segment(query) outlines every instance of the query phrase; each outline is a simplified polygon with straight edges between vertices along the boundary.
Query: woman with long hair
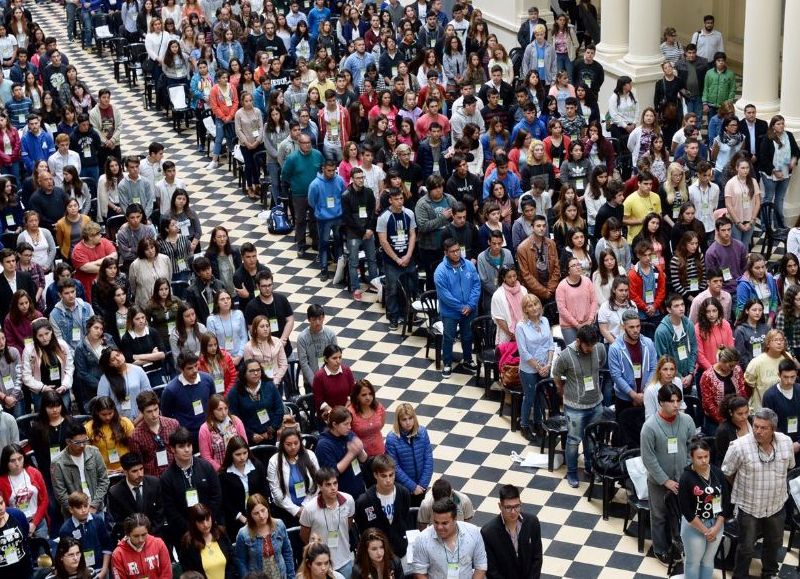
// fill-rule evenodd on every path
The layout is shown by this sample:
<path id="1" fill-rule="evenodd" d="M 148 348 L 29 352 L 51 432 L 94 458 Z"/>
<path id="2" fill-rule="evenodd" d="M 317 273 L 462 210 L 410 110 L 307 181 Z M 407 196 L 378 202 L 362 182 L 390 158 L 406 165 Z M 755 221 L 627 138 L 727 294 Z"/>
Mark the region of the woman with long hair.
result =
<path id="1" fill-rule="evenodd" d="M 241 366 L 236 384 L 227 395 L 227 400 L 232 412 L 241 418 L 247 434 L 247 438 L 251 444 L 274 444 L 277 431 L 281 426 L 283 420 L 284 408 L 280 393 L 274 382 L 265 372 L 260 362 L 256 360 L 246 358 Z"/>
<path id="2" fill-rule="evenodd" d="M 783 333 L 786 338 L 787 349 L 796 357 L 800 351 L 800 286 L 791 286 L 786 291 L 782 305 L 782 307 L 775 320 L 775 328 Z"/>
<path id="3" fill-rule="evenodd" d="M 242 359 L 247 341 L 247 328 L 243 313 L 238 309 L 233 309 L 233 299 L 231 294 L 225 290 L 221 290 L 214 295 L 214 313 L 208 317 L 206 324 L 209 331 L 218 337 L 220 347 L 224 348 L 232 358 L 234 365 L 238 365 Z"/>
<path id="4" fill-rule="evenodd" d="M 312 390 L 314 397 L 315 414 L 326 423 L 326 415 L 332 407 L 346 405 L 349 396 L 355 384 L 355 379 L 350 368 L 342 362 L 342 349 L 334 344 L 328 344 L 323 351 L 323 366 L 315 373 L 312 385 Z"/>
<path id="5" fill-rule="evenodd" d="M 201 456 L 212 465 L 215 471 L 219 470 L 224 461 L 226 449 L 231 439 L 237 436 L 247 439 L 244 425 L 238 417 L 230 414 L 228 403 L 222 394 L 212 394 L 209 399 L 206 422 L 200 427 L 198 437 L 198 446 Z"/>
<path id="6" fill-rule="evenodd" d="M 671 258 L 670 245 L 661 216 L 657 213 L 653 212 L 645 216 L 642 229 L 634 238 L 630 244 L 631 248 L 635 248 L 640 241 L 645 240 L 650 241 L 653 245 L 652 264 L 663 270 L 667 268 Z"/>
<path id="7" fill-rule="evenodd" d="M 716 431 L 717 464 L 722 463 L 731 443 L 736 440 L 753 432 L 750 415 L 750 410 L 746 396 L 733 394 L 725 397 L 721 403 L 719 412 L 723 420 Z"/>
<path id="8" fill-rule="evenodd" d="M 635 165 L 642 158 L 648 155 L 650 150 L 650 146 L 656 135 L 661 135 L 661 130 L 658 121 L 657 113 L 653 107 L 647 107 L 642 111 L 640 123 L 629 135 L 627 141 L 627 148 L 630 152 L 632 156 L 632 161 Z"/>
<path id="9" fill-rule="evenodd" d="M 12 295 L 8 313 L 3 324 L 3 329 L 6 339 L 7 346 L 15 349 L 19 352 L 23 351 L 26 345 L 32 341 L 32 322 L 37 319 L 43 317 L 43 314 L 36 308 L 30 295 L 24 290 L 18 290 Z"/>
<path id="10" fill-rule="evenodd" d="M 764 188 L 764 202 L 774 202 L 777 218 L 777 227 L 784 227 L 784 201 L 790 178 L 800 156 L 800 150 L 792 133 L 786 130 L 784 117 L 780 115 L 775 115 L 770 120 L 766 136 L 761 141 L 758 156 L 758 170 L 761 175 Z"/>
<path id="11" fill-rule="evenodd" d="M 46 274 L 43 268 L 38 264 L 33 261 L 34 250 L 32 246 L 23 241 L 17 243 L 16 249 L 17 259 L 17 271 L 27 273 L 31 278 L 36 288 L 36 292 L 34 298 L 36 307 L 43 311 L 45 310 L 45 301 L 44 297 L 46 282 Z"/>
<path id="12" fill-rule="evenodd" d="M 242 264 L 240 252 L 238 248 L 231 245 L 228 230 L 222 226 L 216 226 L 210 231 L 209 242 L 205 255 L 211 263 L 213 276 L 222 283 L 231 295 L 235 295 L 235 287 L 233 283 L 233 274 Z"/>
<path id="13" fill-rule="evenodd" d="M 4 174 L 12 174 L 19 182 L 21 174 L 21 138 L 19 133 L 15 127 L 11 124 L 8 113 L 4 111 L 0 115 L 0 139 L 3 145 L 0 149 L 0 170 Z"/>
<path id="14" fill-rule="evenodd" d="M 244 359 L 253 360 L 261 364 L 265 376 L 276 384 L 280 384 L 288 368 L 288 364 L 283 346 L 280 340 L 272 335 L 269 319 L 265 316 L 259 315 L 254 318 L 250 325 L 249 332 L 250 338 L 244 346 L 243 351 Z"/>
<path id="15" fill-rule="evenodd" d="M 91 402 L 90 409 L 92 418 L 84 425 L 91 444 L 99 449 L 107 470 L 111 473 L 122 473 L 120 458 L 129 452 L 129 446 L 134 427 L 131 420 L 120 415 L 115 403 L 109 396 L 98 396 Z"/>
<path id="16" fill-rule="evenodd" d="M 224 458 L 219 469 L 219 473 L 222 496 L 225 497 L 223 508 L 225 519 L 226 534 L 234 535 L 242 526 L 247 524 L 246 513 L 247 498 L 257 494 L 268 497 L 268 486 L 266 466 L 261 463 L 251 452 L 246 439 L 237 435 L 229 439 L 225 448 Z"/>
<path id="17" fill-rule="evenodd" d="M 731 395 L 746 396 L 744 376 L 744 372 L 739 364 L 740 356 L 736 349 L 727 346 L 719 349 L 716 362 L 702 373 L 699 383 L 699 390 L 704 416 L 703 432 L 710 436 L 715 435 L 719 425 L 724 421 L 724 416 L 721 412 L 721 405 L 724 399 Z"/>
<path id="18" fill-rule="evenodd" d="M 164 361 L 166 357 L 166 350 L 158 332 L 149 326 L 147 322 L 147 317 L 143 309 L 137 306 L 131 306 L 128 310 L 125 329 L 120 341 L 120 350 L 124 353 L 126 362 L 140 366 L 148 366 L 153 372 L 148 376 L 151 386 L 155 386 L 163 384 L 165 380 L 165 368 Z"/>
<path id="19" fill-rule="evenodd" d="M 617 79 L 615 88 L 609 98 L 608 105 L 608 114 L 610 118 L 611 124 L 609 131 L 612 137 L 618 139 L 621 148 L 628 148 L 628 137 L 636 127 L 639 105 L 632 91 L 632 79 L 627 76 L 622 76 Z"/>
<path id="20" fill-rule="evenodd" d="M 41 317 L 32 323 L 32 342 L 25 346 L 22 356 L 22 384 L 32 392 L 32 398 L 35 410 L 39 408 L 42 394 L 47 391 L 55 391 L 64 398 L 65 404 L 70 402 L 70 391 L 73 381 L 74 365 L 72 351 L 65 341 L 57 338 L 50 321 Z"/>
<path id="21" fill-rule="evenodd" d="M 299 518 L 305 502 L 310 499 L 314 499 L 317 492 L 314 476 L 319 467 L 316 455 L 303 445 L 300 433 L 296 428 L 283 428 L 277 444 L 278 451 L 269 459 L 267 480 L 269 483 L 275 516 L 283 520 L 287 527 L 299 526 Z"/>
<path id="22" fill-rule="evenodd" d="M 601 254 L 606 251 L 612 251 L 616 257 L 617 262 L 626 272 L 632 262 L 632 254 L 631 247 L 628 243 L 626 238 L 622 235 L 622 224 L 616 217 L 610 217 L 602 224 L 601 234 L 602 234 L 595 247 L 595 260 L 598 265 L 601 264 Z"/>
<path id="23" fill-rule="evenodd" d="M 528 293 L 527 289 L 518 281 L 516 268 L 501 265 L 498 271 L 497 282 L 497 288 L 491 298 L 491 315 L 497 326 L 496 344 L 514 341 L 515 330 L 517 325 L 522 322 L 524 318 L 522 306 L 525 297 Z"/>
<path id="24" fill-rule="evenodd" d="M 571 259 L 577 259 L 579 263 L 582 275 L 588 279 L 591 279 L 592 273 L 596 266 L 595 258 L 590 249 L 586 232 L 581 229 L 571 229 L 567 231 L 566 243 L 561 258 L 562 271 L 566 273 L 567 262 Z"/>
<path id="25" fill-rule="evenodd" d="M 344 576 L 332 568 L 331 561 L 331 554 L 329 546 L 321 542 L 309 543 L 304 551 L 302 561 L 297 570 L 296 575 L 297 579 L 345 579 Z"/>
<path id="26" fill-rule="evenodd" d="M 47 514 L 49 499 L 47 487 L 41 472 L 33 466 L 20 445 L 15 442 L 2 449 L 0 457 L 0 494 L 4 503 L 9 507 L 18 509 L 25 515 L 28 525 L 29 536 L 45 539 L 49 539 Z M 7 570 L 0 566 L 0 570 L 5 574 Z"/>
<path id="27" fill-rule="evenodd" d="M 109 397 L 115 404 L 117 412 L 123 417 L 136 422 L 139 414 L 136 398 L 141 392 L 152 389 L 147 375 L 141 366 L 127 363 L 124 355 L 116 346 L 110 345 L 103 350 L 98 363 L 104 375 L 99 381 L 97 389 L 97 396 Z"/>
<path id="28" fill-rule="evenodd" d="M 662 183 L 666 180 L 667 172 L 667 168 L 670 163 L 670 157 L 669 150 L 665 144 L 665 137 L 661 134 L 655 134 L 652 139 L 645 158 L 650 162 L 650 171 L 653 175 L 657 183 Z"/>
<path id="29" fill-rule="evenodd" d="M 351 577 L 353 579 L 370 579 L 377 577 L 384 579 L 402 579 L 404 575 L 401 561 L 393 552 L 389 539 L 381 530 L 374 528 L 369 528 L 363 531 L 359 540 Z"/>
<path id="30" fill-rule="evenodd" d="M 180 300 L 172 295 L 170 283 L 166 278 L 157 278 L 154 284 L 153 293 L 146 307 L 146 315 L 149 325 L 155 329 L 161 339 L 163 345 L 168 346 L 171 332 L 175 329 L 178 311 L 182 303 Z"/>
<path id="31" fill-rule="evenodd" d="M 97 184 L 98 212 L 97 218 L 98 222 L 103 223 L 109 217 L 123 214 L 123 208 L 120 203 L 118 191 L 118 186 L 122 181 L 124 177 L 121 165 L 118 159 L 110 154 L 106 159 L 104 167 Z"/>
<path id="32" fill-rule="evenodd" d="M 734 224 L 732 232 L 733 238 L 742 242 L 747 248 L 752 240 L 755 222 L 758 218 L 762 201 L 761 191 L 757 180 L 755 176 L 749 159 L 740 159 L 736 166 L 736 176 L 727 181 L 724 188 L 725 206 L 728 211 L 728 216 Z M 784 222 L 782 205 L 779 209 L 776 203 L 775 207 L 777 214 L 775 227 L 783 227 Z M 767 183 L 770 179 L 764 177 L 763 182 Z M 764 202 L 768 201 L 765 193 Z"/>
<path id="33" fill-rule="evenodd" d="M 24 225 L 25 229 L 19 235 L 17 239 L 17 243 L 25 242 L 30 244 L 34 248 L 33 261 L 41 266 L 45 273 L 49 273 L 52 269 L 57 252 L 57 248 L 53 236 L 49 230 L 40 226 L 41 220 L 39 214 L 33 210 L 29 210 L 24 213 Z"/>
<path id="34" fill-rule="evenodd" d="M 776 279 L 780 299 L 782 302 L 786 290 L 790 287 L 799 283 L 798 277 L 800 277 L 800 261 L 796 255 L 792 253 L 786 253 L 781 259 L 779 263 L 779 273 Z"/>
<path id="35" fill-rule="evenodd" d="M 385 452 L 384 440 L 381 431 L 385 423 L 385 409 L 382 403 L 377 399 L 374 385 L 368 379 L 361 379 L 356 383 L 351 392 L 346 408 L 350 411 L 352 418 L 352 430 L 358 438 L 362 440 L 366 452 L 370 459 Z"/>
<path id="36" fill-rule="evenodd" d="M 664 221 L 672 228 L 677 221 L 679 216 L 679 212 L 683 204 L 689 201 L 689 197 L 684 168 L 680 163 L 672 163 L 667 167 L 666 174 L 666 178 L 662 183 L 659 189 L 659 193 Z"/>
<path id="37" fill-rule="evenodd" d="M 176 324 L 174 329 L 170 333 L 169 341 L 171 353 L 173 357 L 173 362 L 177 364 L 177 359 L 180 353 L 185 352 L 191 352 L 199 356 L 201 349 L 201 344 L 200 340 L 203 334 L 207 333 L 207 327 L 197 320 L 197 316 L 193 307 L 189 304 L 181 302 L 176 315 Z"/>
<path id="38" fill-rule="evenodd" d="M 289 124 L 283 117 L 279 107 L 273 106 L 267 110 L 266 119 L 263 132 L 263 140 L 266 153 L 266 159 L 267 171 L 271 185 L 271 192 L 274 203 L 278 203 L 281 191 L 280 182 L 280 164 L 278 160 L 278 145 L 289 136 Z"/>
<path id="39" fill-rule="evenodd" d="M 269 510 L 270 505 L 264 493 L 254 492 L 249 494 L 243 511 L 247 524 L 238 529 L 236 540 L 236 560 L 240 576 L 244 577 L 250 572 L 263 572 L 266 576 L 285 579 L 294 576 L 294 561 L 291 544 L 284 523 L 279 519 L 273 519 Z"/>
<path id="40" fill-rule="evenodd" d="M 696 205 L 691 201 L 687 201 L 681 205 L 671 230 L 670 243 L 673 250 L 677 249 L 678 245 L 685 234 L 692 233 L 697 236 L 699 243 L 699 251 L 704 254 L 707 249 L 707 245 L 709 237 L 702 222 L 696 217 Z M 666 214 L 662 217 L 666 221 Z"/>
<path id="41" fill-rule="evenodd" d="M 566 245 L 568 231 L 573 230 L 580 230 L 586 232 L 586 223 L 580 214 L 580 209 L 578 203 L 574 201 L 569 201 L 561 205 L 558 218 L 552 226 L 553 236 L 559 250 L 563 250 Z"/>
<path id="42" fill-rule="evenodd" d="M 617 276 L 625 275 L 627 269 L 620 265 L 616 254 L 612 249 L 608 248 L 597 253 L 597 268 L 592 275 L 592 280 L 599 305 L 601 306 L 611 299 L 613 283 Z"/>
<path id="43" fill-rule="evenodd" d="M 592 168 L 584 194 L 581 198 L 586 211 L 588 234 L 593 237 L 595 236 L 595 227 L 596 217 L 599 210 L 606 202 L 606 197 L 605 192 L 609 177 L 609 173 L 604 165 L 597 165 Z"/>
<path id="44" fill-rule="evenodd" d="M 104 371 L 100 364 L 104 348 L 115 347 L 115 343 L 111 335 L 105 333 L 105 323 L 102 317 L 96 314 L 86 321 L 86 334 L 84 338 L 77 346 L 74 353 L 76 374 L 74 393 L 76 401 L 82 412 L 88 412 L 89 403 L 98 393 L 99 384 L 104 375 Z"/>
<path id="45" fill-rule="evenodd" d="M 777 285 L 771 273 L 767 272 L 767 262 L 765 257 L 758 253 L 752 253 L 748 255 L 745 272 L 737 283 L 736 304 L 736 311 L 737 315 L 741 312 L 744 304 L 751 299 L 757 299 L 761 301 L 764 307 L 764 314 L 772 325 L 778 310 L 778 294 Z"/>
<path id="46" fill-rule="evenodd" d="M 63 168 L 63 189 L 68 199 L 75 199 L 78 203 L 78 212 L 87 217 L 91 204 L 91 193 L 87 183 L 81 181 L 78 171 L 73 165 L 68 165 Z M 69 204 L 66 209 L 69 213 Z"/>
<path id="47" fill-rule="evenodd" d="M 704 372 L 713 365 L 717 358 L 718 351 L 723 347 L 733 347 L 734 343 L 733 334 L 729 322 L 725 320 L 722 306 L 717 298 L 709 297 L 704 300 L 698 313 L 698 320 L 695 326 L 695 333 L 697 340 L 698 352 L 697 356 L 699 369 Z"/>
<path id="48" fill-rule="evenodd" d="M 129 290 L 128 278 L 126 274 L 120 270 L 117 257 L 107 257 L 102 260 L 98 270 L 96 278 L 93 280 L 91 290 L 93 309 L 95 313 L 104 317 L 108 317 L 116 308 L 114 301 L 114 294 L 117 288 L 123 288 L 128 294 Z"/>
<path id="49" fill-rule="evenodd" d="M 263 118 L 260 110 L 254 107 L 252 94 L 245 93 L 241 95 L 241 107 L 236 113 L 234 119 L 236 132 L 244 162 L 243 178 L 247 196 L 252 200 L 260 199 L 259 186 L 259 178 L 260 170 L 255 161 L 255 155 L 263 149 Z"/>
<path id="50" fill-rule="evenodd" d="M 233 547 L 224 530 L 213 518 L 211 510 L 201 503 L 188 508 L 187 517 L 187 531 L 182 538 L 178 550 L 178 559 L 184 572 L 195 571 L 206 577 L 221 579 L 234 579 L 238 573 Z"/>
<path id="51" fill-rule="evenodd" d="M 64 427 L 70 418 L 70 414 L 68 408 L 59 394 L 54 391 L 46 391 L 42 396 L 40 407 L 37 411 L 37 417 L 31 424 L 30 442 L 36 463 L 48 486 L 49 496 L 54 496 L 52 489 L 50 464 L 53 457 L 66 447 L 66 436 Z"/>
<path id="52" fill-rule="evenodd" d="M 81 547 L 80 540 L 68 536 L 60 539 L 55 552 L 53 572 L 46 577 L 49 579 L 91 579 L 97 576 L 99 571 L 87 566 Z M 26 572 L 29 573 L 30 562 L 27 567 Z M 23 575 L 24 578 L 29 575 Z"/>
<path id="53" fill-rule="evenodd" d="M 386 452 L 396 463 L 396 482 L 407 489 L 411 495 L 411 506 L 419 506 L 430 484 L 433 473 L 433 460 L 431 444 L 427 429 L 419 423 L 414 407 L 408 403 L 400 403 L 395 411 L 395 419 L 392 431 L 387 434 L 385 446 Z"/>
<path id="54" fill-rule="evenodd" d="M 0 403 L 2 403 L 2 409 L 16 418 L 25 413 L 21 385 L 20 356 L 18 351 L 14 348 L 7 345 L 5 335 L 0 329 Z"/>
<path id="55" fill-rule="evenodd" d="M 236 365 L 228 352 L 220 347 L 217 337 L 213 333 L 209 332 L 201 336 L 201 349 L 200 358 L 198 362 L 198 369 L 211 375 L 214 381 L 216 393 L 227 394 L 236 382 L 237 376 Z"/>
<path id="56" fill-rule="evenodd" d="M 751 299 L 744 306 L 735 323 L 734 338 L 735 347 L 740 356 L 739 366 L 744 370 L 753 358 L 760 355 L 764 349 L 763 345 L 766 335 L 771 328 L 765 319 L 763 305 L 758 299 Z"/>
<path id="57" fill-rule="evenodd" d="M 337 405 L 333 407 L 327 415 L 327 427 L 320 436 L 316 451 L 320 467 L 327 467 L 338 470 L 339 476 L 339 490 L 357 498 L 366 490 L 364 481 L 363 472 L 368 457 L 362 441 L 352 431 L 352 415 L 345 407 Z"/>
<path id="58" fill-rule="evenodd" d="M 172 268 L 172 275 L 171 280 L 176 281 L 189 281 L 191 277 L 190 261 L 192 254 L 191 240 L 186 236 L 181 233 L 180 227 L 176 218 L 168 216 L 164 216 L 160 221 L 159 228 L 159 237 L 157 241 L 157 245 L 159 253 L 166 256 L 170 261 Z"/>
<path id="59" fill-rule="evenodd" d="M 107 328 L 115 343 L 121 344 L 126 331 L 129 308 L 129 295 L 125 288 L 121 287 L 114 287 L 112 291 L 113 301 L 113 305 L 106 313 L 104 319 Z"/>
<path id="60" fill-rule="evenodd" d="M 694 231 L 687 231 L 681 238 L 675 249 L 669 265 L 669 279 L 673 290 L 683 297 L 688 306 L 697 295 L 706 289 L 707 285 L 705 270 L 704 258 L 700 250 L 700 239 Z"/>
<path id="61" fill-rule="evenodd" d="M 169 257 L 159 253 L 156 241 L 150 238 L 144 238 L 139 241 L 137 248 L 137 258 L 131 264 L 129 268 L 129 283 L 136 305 L 142 308 L 146 307 L 153 293 L 155 281 L 160 278 L 171 279 L 173 267 Z"/>

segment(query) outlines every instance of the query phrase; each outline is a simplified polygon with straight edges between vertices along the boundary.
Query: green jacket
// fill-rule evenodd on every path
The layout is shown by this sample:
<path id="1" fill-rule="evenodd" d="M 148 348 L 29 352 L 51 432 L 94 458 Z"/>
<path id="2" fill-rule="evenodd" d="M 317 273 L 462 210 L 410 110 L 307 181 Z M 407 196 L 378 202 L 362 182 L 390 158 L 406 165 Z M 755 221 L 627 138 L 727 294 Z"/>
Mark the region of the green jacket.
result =
<path id="1" fill-rule="evenodd" d="M 292 153 L 287 157 L 282 169 L 281 180 L 290 184 L 292 197 L 307 197 L 309 187 L 311 183 L 317 176 L 321 168 L 324 161 L 323 155 L 317 150 L 312 148 L 308 155 L 305 155 L 299 150 Z"/>
<path id="2" fill-rule="evenodd" d="M 727 101 L 733 101 L 735 97 L 736 82 L 734 73 L 726 68 L 723 72 L 718 72 L 714 67 L 707 72 L 705 76 L 703 93 L 702 97 L 703 103 L 717 107 Z"/>

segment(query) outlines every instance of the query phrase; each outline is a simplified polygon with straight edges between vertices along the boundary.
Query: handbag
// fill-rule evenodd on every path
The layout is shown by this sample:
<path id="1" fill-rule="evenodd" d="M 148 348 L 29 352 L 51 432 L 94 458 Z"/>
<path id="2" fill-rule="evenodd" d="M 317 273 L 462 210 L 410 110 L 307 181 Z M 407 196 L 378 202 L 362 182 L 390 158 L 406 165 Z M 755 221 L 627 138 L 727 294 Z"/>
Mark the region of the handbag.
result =
<path id="1" fill-rule="evenodd" d="M 501 381 L 504 387 L 510 390 L 521 390 L 521 385 L 519 365 L 506 364 L 502 367 L 501 374 Z"/>
<path id="2" fill-rule="evenodd" d="M 666 101 L 666 83 L 664 79 L 662 79 L 662 84 L 664 91 L 664 96 L 662 100 L 660 108 L 662 121 L 671 123 L 678 119 L 678 108 L 676 103 L 671 101 Z"/>

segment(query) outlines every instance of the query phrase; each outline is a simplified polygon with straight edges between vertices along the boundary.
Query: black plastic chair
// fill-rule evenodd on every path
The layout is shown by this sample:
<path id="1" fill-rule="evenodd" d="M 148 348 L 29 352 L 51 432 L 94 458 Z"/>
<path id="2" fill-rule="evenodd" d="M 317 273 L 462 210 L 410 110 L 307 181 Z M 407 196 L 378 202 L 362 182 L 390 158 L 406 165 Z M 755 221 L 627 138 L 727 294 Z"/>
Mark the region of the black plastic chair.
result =
<path id="1" fill-rule="evenodd" d="M 88 421 L 92 420 L 92 419 L 91 415 L 79 414 L 78 415 L 74 415 L 72 416 L 72 420 L 85 425 Z"/>
<path id="2" fill-rule="evenodd" d="M 545 445 L 548 449 L 548 469 L 551 473 L 554 469 L 555 449 L 557 442 L 561 440 L 562 450 L 566 451 L 566 441 L 568 430 L 568 422 L 566 417 L 561 411 L 561 397 L 558 393 L 555 383 L 552 379 L 544 379 L 537 383 L 536 393 L 544 402 L 545 416 L 542 423 L 542 427 L 544 435 L 541 442 L 540 453 L 544 452 Z"/>
<path id="3" fill-rule="evenodd" d="M 189 287 L 189 282 L 185 280 L 175 280 L 170 283 L 171 289 L 173 296 L 179 299 L 184 300 L 186 299 L 186 295 Z"/>
<path id="4" fill-rule="evenodd" d="M 483 370 L 483 379 L 484 397 L 488 398 L 492 383 L 492 378 L 499 379 L 498 357 L 495 346 L 497 329 L 493 318 L 489 315 L 477 316 L 471 323 L 473 339 L 473 348 L 477 362 L 476 383 L 480 388 L 481 380 L 481 370 Z M 514 426 L 512 420 L 512 431 Z"/>
<path id="5" fill-rule="evenodd" d="M 657 328 L 657 326 L 651 322 L 645 321 L 641 321 L 641 335 L 645 336 L 652 340 L 654 339 L 655 332 Z"/>
<path id="6" fill-rule="evenodd" d="M 33 413 L 20 416 L 16 419 L 19 435 L 20 440 L 25 440 L 30 438 L 32 426 L 32 423 L 38 419 L 38 413 Z"/>
<path id="7" fill-rule="evenodd" d="M 315 452 L 318 442 L 318 436 L 313 434 L 301 434 L 301 441 L 304 447 L 308 450 Z"/>
<path id="8" fill-rule="evenodd" d="M 303 551 L 305 546 L 300 536 L 300 526 L 288 528 L 287 533 L 291 544 L 295 568 L 299 569 L 303 561 Z"/>
<path id="9" fill-rule="evenodd" d="M 435 365 L 437 369 L 441 369 L 442 359 L 443 323 L 440 318 L 438 308 L 438 295 L 436 290 L 430 290 L 423 293 L 419 298 L 421 306 L 421 312 L 426 318 L 426 346 L 425 355 L 427 360 L 431 346 L 433 346 L 435 351 Z M 415 315 L 414 309 L 412 305 L 411 318 Z"/>
<path id="10" fill-rule="evenodd" d="M 701 428 L 704 420 L 704 416 L 700 400 L 694 396 L 686 395 L 682 397 L 686 407 L 685 413 L 693 419 L 696 428 Z"/>
<path id="11" fill-rule="evenodd" d="M 126 70 L 126 76 L 127 74 L 127 65 L 130 59 L 127 49 L 127 40 L 121 37 L 117 37 L 111 40 L 111 48 L 114 53 L 113 65 L 114 71 L 114 76 L 117 83 L 120 83 L 120 70 Z"/>
<path id="12" fill-rule="evenodd" d="M 587 498 L 589 502 L 593 497 L 596 477 L 600 477 L 602 486 L 602 515 L 604 520 L 609 519 L 609 507 L 616 493 L 615 485 L 624 480 L 619 464 L 609 465 L 605 469 L 597 458 L 609 448 L 621 449 L 620 442 L 621 438 L 620 427 L 615 421 L 602 420 L 589 424 L 584 430 L 585 438 L 593 444 L 592 465 L 595 476 L 591 477 Z"/>
<path id="13" fill-rule="evenodd" d="M 159 400 L 160 400 L 164 390 L 165 390 L 166 386 L 167 385 L 159 385 L 161 386 L 152 387 L 152 391 L 158 396 Z"/>
<path id="14" fill-rule="evenodd" d="M 560 317 L 559 319 L 558 309 L 557 305 L 555 301 L 551 301 L 544 305 L 543 314 L 550 324 L 551 328 L 559 324 Z"/>
<path id="15" fill-rule="evenodd" d="M 763 233 L 763 244 L 762 253 L 767 256 L 771 256 L 775 246 L 782 244 L 786 247 L 788 236 L 788 229 L 778 227 L 778 216 L 773 202 L 762 202 L 759 212 L 760 225 Z"/>
<path id="16" fill-rule="evenodd" d="M 134 43 L 127 46 L 128 60 L 124 63 L 127 83 L 130 91 L 138 84 L 138 75 L 144 71 L 144 63 L 148 57 L 144 43 Z"/>
<path id="17" fill-rule="evenodd" d="M 299 408 L 297 404 L 293 402 L 283 401 L 284 409 L 284 415 L 289 414 L 295 418 L 299 424 L 299 416 L 300 412 Z"/>
<path id="18" fill-rule="evenodd" d="M 419 296 L 416 273 L 406 272 L 400 275 L 397 282 L 398 290 L 397 297 L 403 300 L 402 307 L 403 314 L 402 321 L 402 337 L 405 338 L 406 334 L 411 334 L 413 331 L 413 327 L 416 316 L 416 312 L 413 307 L 415 302 Z M 438 310 L 436 314 L 438 320 Z M 425 313 L 423 309 L 422 313 Z"/>
<path id="19" fill-rule="evenodd" d="M 268 464 L 270 459 L 278 450 L 276 446 L 269 444 L 258 444 L 250 447 L 250 454 L 261 462 L 265 468 Z"/>
<path id="20" fill-rule="evenodd" d="M 115 215 L 107 218 L 105 224 L 106 236 L 112 243 L 116 243 L 116 235 L 118 231 L 121 227 L 126 221 L 125 215 Z"/>
<path id="21" fill-rule="evenodd" d="M 103 48 L 107 46 L 110 50 L 114 37 L 110 30 L 107 14 L 101 13 L 94 13 L 92 17 L 93 36 L 96 50 L 98 56 L 103 57 Z M 101 30 L 104 25 L 106 28 Z"/>
<path id="22" fill-rule="evenodd" d="M 796 467 L 788 472 L 787 477 L 787 487 L 789 494 L 787 505 L 787 512 L 790 531 L 789 535 L 789 539 L 786 551 L 791 552 L 795 535 L 800 529 L 800 510 L 791 493 L 791 488 L 789 483 L 800 476 L 800 467 Z"/>
<path id="23" fill-rule="evenodd" d="M 626 534 L 630 522 L 637 517 L 637 540 L 638 552 L 644 553 L 645 534 L 649 521 L 649 515 L 650 509 L 648 500 L 639 498 L 628 472 L 626 461 L 641 455 L 640 449 L 631 449 L 622 453 L 620 460 L 623 475 L 624 487 L 626 491 L 627 499 L 627 505 L 623 525 L 623 534 Z"/>
<path id="24" fill-rule="evenodd" d="M 306 394 L 298 397 L 294 401 L 299 409 L 299 414 L 296 418 L 300 425 L 301 432 L 307 434 L 311 434 L 315 432 L 317 423 L 316 419 L 313 394 Z"/>

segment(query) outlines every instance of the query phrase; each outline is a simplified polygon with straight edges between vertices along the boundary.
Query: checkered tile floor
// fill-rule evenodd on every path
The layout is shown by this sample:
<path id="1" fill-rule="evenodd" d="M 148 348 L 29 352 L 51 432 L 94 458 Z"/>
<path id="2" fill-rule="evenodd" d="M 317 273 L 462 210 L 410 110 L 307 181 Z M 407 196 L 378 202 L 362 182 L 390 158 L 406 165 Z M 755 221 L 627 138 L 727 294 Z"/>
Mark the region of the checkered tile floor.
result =
<path id="1" fill-rule="evenodd" d="M 63 10 L 54 4 L 29 5 L 48 36 L 53 34 L 94 94 L 99 88 L 111 88 L 114 105 L 123 107 L 124 124 L 123 154 L 145 153 L 150 142 L 156 140 L 166 146 L 165 157 L 177 163 L 179 177 L 187 183 L 193 207 L 200 213 L 205 233 L 218 224 L 228 227 L 233 243 L 255 242 L 261 259 L 275 274 L 276 290 L 287 295 L 294 308 L 298 332 L 305 327 L 305 310 L 310 303 L 322 303 L 328 312 L 327 323 L 336 331 L 347 362 L 359 377 L 365 377 L 380 387 L 379 397 L 390 411 L 400 402 L 415 403 L 421 422 L 427 426 L 434 444 L 435 476 L 446 475 L 454 487 L 468 494 L 477 510 L 474 522 L 481 526 L 498 512 L 496 493 L 499 485 L 510 483 L 523 488 L 523 502 L 541 521 L 545 556 L 543 568 L 544 577 L 597 577 L 619 579 L 663 577 L 666 571 L 655 559 L 638 553 L 634 525 L 632 537 L 621 534 L 624 493 L 618 493 L 610 520 L 602 520 L 599 496 L 591 502 L 586 501 L 587 484 L 572 490 L 564 480 L 565 468 L 553 473 L 511 465 L 511 451 L 523 454 L 535 452 L 518 433 L 510 433 L 508 411 L 503 419 L 497 415 L 498 402 L 485 400 L 473 377 L 457 371 L 443 384 L 432 360 L 424 359 L 424 338 L 415 337 L 402 338 L 399 332 L 389 333 L 383 311 L 374 294 L 366 294 L 363 302 L 354 302 L 346 291 L 315 279 L 319 269 L 309 260 L 296 260 L 290 237 L 270 235 L 258 216 L 261 209 L 241 193 L 233 176 L 222 168 L 211 172 L 204 168 L 210 159 L 195 151 L 195 134 L 193 128 L 178 134 L 160 112 L 143 110 L 142 80 L 133 92 L 114 80 L 111 56 L 105 50 L 103 58 L 66 41 Z M 792 577 L 799 558 L 794 553 L 787 555 L 782 577 Z M 760 569 L 758 560 L 752 569 Z"/>

